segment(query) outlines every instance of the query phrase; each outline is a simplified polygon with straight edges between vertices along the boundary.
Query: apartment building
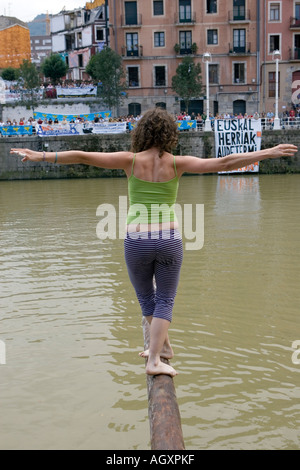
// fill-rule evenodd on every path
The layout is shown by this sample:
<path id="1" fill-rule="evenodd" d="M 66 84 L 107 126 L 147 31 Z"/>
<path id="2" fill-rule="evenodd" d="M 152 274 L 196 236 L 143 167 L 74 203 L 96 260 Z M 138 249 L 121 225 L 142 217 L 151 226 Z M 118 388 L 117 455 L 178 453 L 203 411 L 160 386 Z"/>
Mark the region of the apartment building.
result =
<path id="1" fill-rule="evenodd" d="M 91 56 L 102 49 L 106 41 L 106 28 L 105 9 L 103 5 L 94 8 L 96 2 L 87 4 L 85 8 L 80 8 L 70 11 L 62 11 L 56 15 L 52 15 L 50 27 L 51 28 L 52 48 L 52 53 L 59 53 L 64 59 L 69 67 L 66 78 L 72 80 L 85 80 L 91 78 L 86 74 L 85 69 Z"/>
<path id="2" fill-rule="evenodd" d="M 257 0 L 171 0 L 108 0 L 109 14 L 110 47 L 123 57 L 128 87 L 128 94 L 123 107 L 123 113 L 137 114 L 150 107 L 158 104 L 166 108 L 171 112 L 177 112 L 185 109 L 184 104 L 175 94 L 172 89 L 172 76 L 176 74 L 176 69 L 186 54 L 191 55 L 196 63 L 202 63 L 202 78 L 205 86 L 205 68 L 202 62 L 203 54 L 207 52 L 212 56 L 209 65 L 210 110 L 213 114 L 220 113 L 245 113 L 252 114 L 259 109 L 259 64 L 257 23 L 259 9 Z M 195 97 L 190 106 L 189 112 L 202 113 L 205 108 L 205 97 Z"/>
<path id="3" fill-rule="evenodd" d="M 11 67 L 14 68 L 19 68 L 23 61 L 24 60 L 30 60 L 31 56 L 30 41 L 30 33 L 26 23 L 23 22 L 14 17 L 0 15 L 0 69 Z"/>
<path id="4" fill-rule="evenodd" d="M 51 54 L 52 50 L 52 43 L 51 36 L 46 36 L 42 35 L 44 36 L 32 36 L 30 37 L 31 49 L 31 62 L 37 64 L 35 65 L 40 66 L 44 59 Z"/>
<path id="5" fill-rule="evenodd" d="M 280 115 L 283 111 L 288 111 L 293 107 L 299 105 L 298 90 L 300 94 L 300 1 L 290 0 L 268 0 L 262 2 L 261 9 L 261 33 L 262 37 L 261 44 L 261 111 L 267 112 L 274 111 L 275 98 L 276 92 L 276 61 L 273 52 L 277 49 L 280 54 L 278 64 L 278 110 Z"/>

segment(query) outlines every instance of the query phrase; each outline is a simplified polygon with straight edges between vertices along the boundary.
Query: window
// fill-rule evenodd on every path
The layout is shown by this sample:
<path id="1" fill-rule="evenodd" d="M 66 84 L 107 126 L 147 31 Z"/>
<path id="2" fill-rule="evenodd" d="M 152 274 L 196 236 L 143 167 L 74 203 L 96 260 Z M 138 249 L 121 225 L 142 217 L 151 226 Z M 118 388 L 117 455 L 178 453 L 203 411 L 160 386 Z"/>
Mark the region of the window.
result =
<path id="1" fill-rule="evenodd" d="M 133 67 L 129 66 L 127 70 L 128 72 L 128 86 L 131 87 L 139 87 L 139 68 L 137 67 Z"/>
<path id="2" fill-rule="evenodd" d="M 138 56 L 138 33 L 127 33 L 126 36 L 126 42 L 127 56 Z"/>
<path id="3" fill-rule="evenodd" d="M 209 64 L 209 83 L 213 84 L 217 84 L 219 83 L 218 72 L 218 65 L 216 64 Z"/>
<path id="4" fill-rule="evenodd" d="M 191 53 L 192 39 L 192 32 L 190 31 L 182 31 L 179 33 L 180 49 L 180 54 L 189 54 Z"/>
<path id="5" fill-rule="evenodd" d="M 299 60 L 300 58 L 300 36 L 299 34 L 295 34 L 294 39 L 294 54 L 293 58 L 297 60 Z"/>
<path id="6" fill-rule="evenodd" d="M 233 78 L 234 83 L 238 84 L 239 83 L 245 83 L 245 64 L 243 63 L 234 63 Z"/>
<path id="7" fill-rule="evenodd" d="M 155 86 L 166 86 L 166 67 L 164 66 L 155 66 L 154 69 L 154 80 Z"/>
<path id="8" fill-rule="evenodd" d="M 125 1 L 125 24 L 128 25 L 137 25 L 137 2 L 135 1 Z"/>
<path id="9" fill-rule="evenodd" d="M 270 4 L 269 17 L 269 21 L 279 21 L 280 19 L 280 4 L 278 3 L 272 3 Z"/>
<path id="10" fill-rule="evenodd" d="M 208 14 L 217 13 L 217 0 L 206 0 L 206 10 Z"/>
<path id="11" fill-rule="evenodd" d="M 214 45 L 218 44 L 218 30 L 214 29 L 210 30 L 207 30 L 207 44 L 210 45 Z"/>
<path id="12" fill-rule="evenodd" d="M 141 113 L 141 104 L 139 103 L 129 103 L 128 108 L 128 113 L 131 117 L 133 115 L 135 117 L 140 115 Z"/>
<path id="13" fill-rule="evenodd" d="M 272 54 L 274 50 L 280 50 L 280 36 L 278 35 L 270 35 L 269 44 L 269 53 Z"/>
<path id="14" fill-rule="evenodd" d="M 164 5 L 163 0 L 154 0 L 153 3 L 153 15 L 155 16 L 164 15 Z"/>
<path id="15" fill-rule="evenodd" d="M 233 0 L 233 19 L 237 21 L 246 19 L 245 18 L 245 0 Z"/>
<path id="16" fill-rule="evenodd" d="M 276 91 L 276 72 L 269 72 L 269 97 L 271 98 L 275 97 Z M 278 96 L 280 96 L 280 71 L 278 74 Z"/>
<path id="17" fill-rule="evenodd" d="M 79 67 L 83 67 L 83 56 L 82 54 L 78 54 L 78 65 Z"/>
<path id="18" fill-rule="evenodd" d="M 104 30 L 102 29 L 97 28 L 96 31 L 96 41 L 103 41 L 104 39 Z"/>
<path id="19" fill-rule="evenodd" d="M 191 22 L 192 17 L 191 16 L 191 0 L 179 0 L 179 21 L 182 22 Z"/>
<path id="20" fill-rule="evenodd" d="M 300 20 L 300 4 L 298 1 L 295 5 L 295 18 L 296 20 Z"/>
<path id="21" fill-rule="evenodd" d="M 165 33 L 163 32 L 155 32 L 154 35 L 154 47 L 164 47 L 165 45 Z"/>
<path id="22" fill-rule="evenodd" d="M 233 46 L 234 52 L 238 53 L 242 52 L 242 53 L 246 51 L 246 30 L 244 29 L 234 29 L 233 32 Z"/>

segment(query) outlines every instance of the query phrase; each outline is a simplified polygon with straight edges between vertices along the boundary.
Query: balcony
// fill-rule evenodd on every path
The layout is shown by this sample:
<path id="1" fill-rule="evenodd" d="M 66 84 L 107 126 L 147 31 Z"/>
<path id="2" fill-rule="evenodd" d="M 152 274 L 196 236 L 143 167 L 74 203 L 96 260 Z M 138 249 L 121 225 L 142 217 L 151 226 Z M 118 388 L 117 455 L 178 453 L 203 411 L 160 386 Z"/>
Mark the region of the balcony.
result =
<path id="1" fill-rule="evenodd" d="M 143 56 L 143 46 L 139 45 L 135 45 L 131 47 L 123 46 L 122 47 L 121 53 L 123 57 L 132 58 L 139 58 Z"/>
<path id="2" fill-rule="evenodd" d="M 237 7 L 233 10 L 228 12 L 228 19 L 229 23 L 246 23 L 250 22 L 250 10 L 246 10 L 242 7 Z"/>
<path id="3" fill-rule="evenodd" d="M 229 46 L 229 55 L 237 56 L 238 55 L 247 55 L 251 54 L 251 43 L 245 43 L 245 45 L 235 45 L 230 43 Z"/>
<path id="4" fill-rule="evenodd" d="M 179 12 L 175 13 L 174 21 L 175 25 L 180 26 L 186 25 L 190 26 L 195 24 L 196 22 L 196 12 L 193 13 L 189 12 Z"/>
<path id="5" fill-rule="evenodd" d="M 136 14 L 138 15 L 129 16 L 131 17 L 125 15 L 121 15 L 121 27 L 124 28 L 140 28 L 142 25 L 142 15 L 140 14 Z"/>
<path id="6" fill-rule="evenodd" d="M 300 29 L 300 18 L 298 18 L 290 17 L 290 29 Z"/>
<path id="7" fill-rule="evenodd" d="M 295 60 L 300 61 L 300 47 L 293 47 L 295 48 L 290 48 L 289 53 L 290 51 L 290 55 L 289 59 L 291 60 Z"/>

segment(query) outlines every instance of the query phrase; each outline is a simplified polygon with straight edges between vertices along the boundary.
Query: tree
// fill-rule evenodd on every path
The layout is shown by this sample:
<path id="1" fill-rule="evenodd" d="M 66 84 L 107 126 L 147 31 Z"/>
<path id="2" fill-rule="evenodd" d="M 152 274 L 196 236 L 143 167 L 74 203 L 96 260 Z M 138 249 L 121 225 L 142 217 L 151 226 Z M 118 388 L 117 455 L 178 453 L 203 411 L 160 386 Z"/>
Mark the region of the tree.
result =
<path id="1" fill-rule="evenodd" d="M 202 94 L 202 86 L 201 67 L 201 63 L 195 64 L 192 57 L 187 56 L 183 58 L 182 63 L 178 66 L 176 70 L 176 74 L 172 78 L 172 88 L 178 96 L 182 98 L 185 102 L 186 110 L 188 113 L 189 104 L 192 98 L 199 98 Z"/>
<path id="2" fill-rule="evenodd" d="M 19 77 L 19 82 L 25 90 L 28 90 L 28 94 L 27 102 L 28 100 L 33 111 L 34 109 L 35 101 L 35 97 L 34 95 L 38 88 L 40 83 L 38 71 L 36 65 L 32 63 L 28 60 L 23 60 L 18 73 Z"/>
<path id="3" fill-rule="evenodd" d="M 100 95 L 103 101 L 108 107 L 110 109 L 115 106 L 118 107 L 121 102 L 126 90 L 124 71 L 122 65 L 122 60 L 121 56 L 111 49 L 106 46 L 102 51 L 91 57 L 86 67 L 86 71 L 95 81 L 100 82 Z"/>
<path id="4" fill-rule="evenodd" d="M 13 81 L 17 80 L 18 76 L 18 72 L 17 69 L 10 67 L 3 69 L 1 76 L 4 79 L 2 80 Z"/>
<path id="5" fill-rule="evenodd" d="M 41 65 L 41 69 L 45 77 L 50 78 L 53 85 L 57 85 L 57 84 L 61 78 L 65 76 L 68 70 L 68 67 L 65 62 L 59 54 L 56 54 L 52 53 L 49 57 L 45 58 L 45 59 Z"/>

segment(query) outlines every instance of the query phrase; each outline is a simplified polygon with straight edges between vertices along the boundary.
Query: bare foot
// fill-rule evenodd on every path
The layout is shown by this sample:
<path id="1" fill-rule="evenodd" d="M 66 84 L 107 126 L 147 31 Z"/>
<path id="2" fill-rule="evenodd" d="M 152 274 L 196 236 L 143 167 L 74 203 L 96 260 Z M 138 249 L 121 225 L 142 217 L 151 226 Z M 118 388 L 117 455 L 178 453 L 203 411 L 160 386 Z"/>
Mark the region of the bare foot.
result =
<path id="1" fill-rule="evenodd" d="M 158 365 L 151 364 L 147 364 L 146 369 L 146 374 L 151 375 L 161 375 L 159 374 L 169 375 L 172 377 L 176 376 L 177 374 L 176 370 L 171 366 L 160 361 L 156 364 Z"/>
<path id="2" fill-rule="evenodd" d="M 164 347 L 159 356 L 165 359 L 172 359 L 174 356 L 173 350 L 170 345 L 170 347 Z M 144 358 L 148 358 L 149 356 L 149 349 L 147 349 L 139 353 L 139 356 Z"/>

